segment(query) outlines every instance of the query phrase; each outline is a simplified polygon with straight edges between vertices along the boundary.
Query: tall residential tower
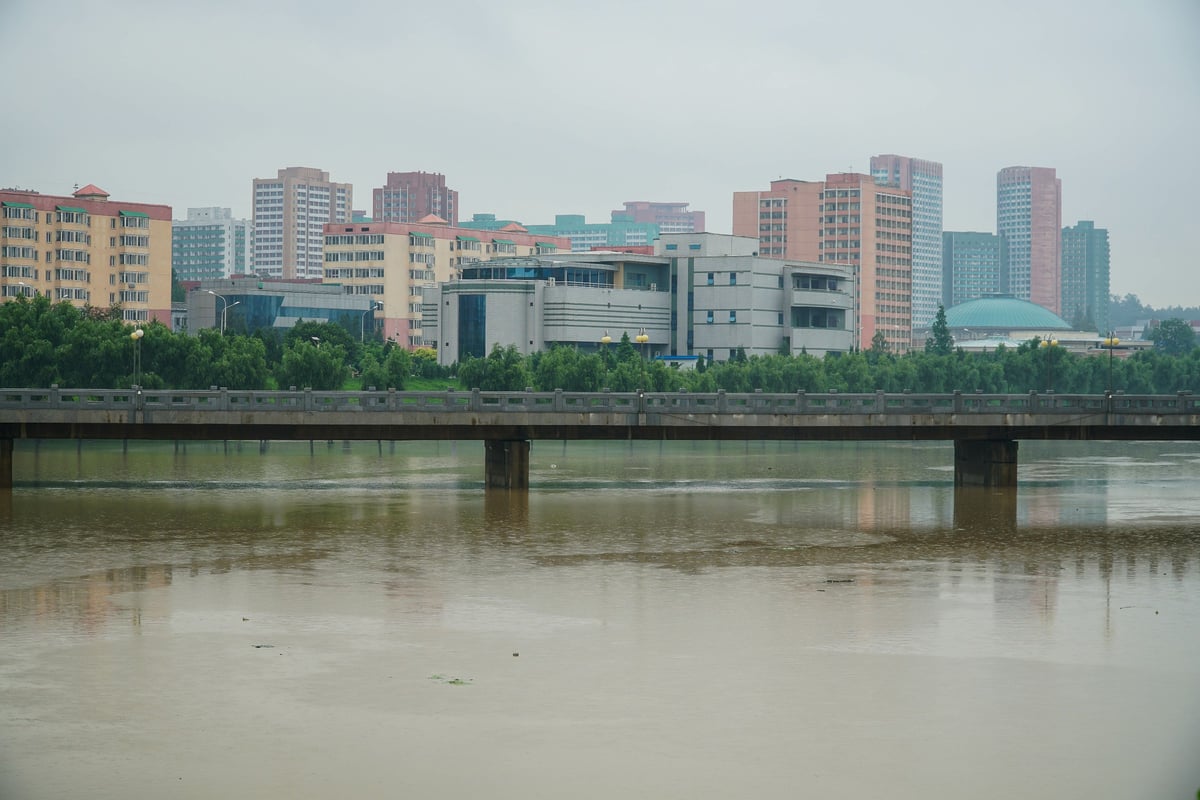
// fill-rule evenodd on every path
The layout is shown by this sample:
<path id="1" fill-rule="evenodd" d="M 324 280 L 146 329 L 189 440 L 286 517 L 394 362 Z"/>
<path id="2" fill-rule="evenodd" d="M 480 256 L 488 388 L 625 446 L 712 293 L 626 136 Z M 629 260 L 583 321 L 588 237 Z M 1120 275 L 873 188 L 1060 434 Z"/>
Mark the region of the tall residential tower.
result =
<path id="1" fill-rule="evenodd" d="M 932 324 L 942 297 L 943 168 L 941 163 L 899 155 L 888 154 L 873 156 L 870 161 L 872 177 L 881 185 L 902 189 L 912 193 L 912 323 L 914 327 L 924 327 Z"/>
<path id="2" fill-rule="evenodd" d="M 188 208 L 186 220 L 174 220 L 172 227 L 172 268 L 177 281 L 195 281 L 227 278 L 237 275 L 252 274 L 253 227 L 249 220 L 233 218 L 231 209 L 216 207 Z"/>
<path id="3" fill-rule="evenodd" d="M 253 184 L 254 264 L 257 273 L 265 277 L 289 279 L 321 279 L 323 271 L 324 224 L 350 222 L 352 210 L 352 187 L 348 184 L 331 182 L 327 172 L 307 167 L 291 167 L 278 170 L 277 178 L 255 178 Z"/>
<path id="4" fill-rule="evenodd" d="M 458 191 L 447 188 L 444 175 L 438 173 L 412 172 L 398 173 L 388 172 L 384 186 L 373 189 L 373 207 L 372 220 L 378 222 L 397 222 L 414 223 L 431 214 L 443 219 L 452 226 L 457 224 L 459 219 Z"/>
<path id="5" fill-rule="evenodd" d="M 1096 228 L 1093 221 L 1079 221 L 1076 226 L 1062 229 L 1062 318 L 1079 328 L 1094 329 L 1103 334 L 1109 330 L 1110 256 L 1108 229 Z"/>
<path id="6" fill-rule="evenodd" d="M 1053 168 L 1015 166 L 1001 169 L 997 176 L 997 233 L 1006 239 L 1008 262 L 1008 292 L 1015 297 L 1033 302 L 1061 316 L 1061 233 L 1061 183 Z"/>

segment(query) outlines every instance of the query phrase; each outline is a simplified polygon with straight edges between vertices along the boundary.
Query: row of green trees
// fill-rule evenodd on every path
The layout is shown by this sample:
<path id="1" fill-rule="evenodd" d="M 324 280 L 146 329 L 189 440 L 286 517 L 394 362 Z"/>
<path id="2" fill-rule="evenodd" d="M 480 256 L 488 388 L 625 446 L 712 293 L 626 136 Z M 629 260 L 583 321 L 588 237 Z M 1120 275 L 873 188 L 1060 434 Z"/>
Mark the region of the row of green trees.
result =
<path id="1" fill-rule="evenodd" d="M 984 354 L 957 350 L 943 325 L 936 325 L 926 351 L 897 356 L 879 348 L 821 359 L 807 355 L 747 357 L 739 351 L 730 361 L 683 370 L 645 359 L 626 334 L 619 343 L 589 354 L 564 346 L 523 357 L 514 347 L 496 347 L 486 358 L 468 359 L 454 368 L 440 367 L 432 350 L 409 351 L 390 343 L 364 342 L 341 326 L 303 321 L 285 334 L 270 330 L 243 335 L 201 329 L 196 335 L 176 334 L 157 322 L 144 326 L 144 337 L 135 340 L 117 309 L 79 309 L 67 304 L 19 297 L 0 305 L 0 386 L 28 387 L 117 388 L 138 384 L 148 388 L 206 388 L 217 385 L 233 389 L 371 387 L 404 389 L 414 378 L 437 379 L 447 386 L 488 390 L 653 391 L 871 392 L 876 391 L 1019 393 L 1052 390 L 1065 393 L 1102 393 L 1108 388 L 1133 393 L 1200 392 L 1200 354 L 1188 324 L 1162 325 L 1170 333 L 1156 349 L 1125 358 L 1079 356 L 1035 339 L 1016 348 L 1001 348 Z"/>
<path id="2" fill-rule="evenodd" d="M 877 391 L 1021 393 L 1036 391 L 1101 394 L 1109 389 L 1131 393 L 1171 393 L 1183 390 L 1200 392 L 1200 348 L 1176 356 L 1156 349 L 1126 358 L 1076 355 L 1059 346 L 1045 346 L 1036 338 L 1016 348 L 1000 348 L 986 353 L 946 352 L 916 352 L 898 356 L 876 349 L 830 357 L 736 354 L 730 361 L 699 366 L 694 370 L 681 370 L 643 359 L 626 335 L 619 343 L 599 353 L 584 353 L 564 346 L 522 357 L 514 347 L 497 347 L 484 359 L 469 359 L 458 366 L 458 377 L 462 386 L 495 390 L 634 391 L 642 388 L 647 391 L 810 392 L 870 392 Z"/>
<path id="3" fill-rule="evenodd" d="M 273 330 L 260 330 L 251 335 L 223 334 L 207 328 L 194 335 L 176 334 L 160 323 L 145 324 L 141 339 L 131 338 L 134 327 L 122 321 L 119 309 L 76 308 L 68 303 L 51 304 L 47 298 L 28 299 L 19 297 L 0 305 L 0 386 L 27 387 L 120 388 L 138 384 L 147 388 L 204 388 L 218 386 L 235 389 L 306 387 L 317 389 L 341 389 L 351 382 L 367 387 L 403 389 L 409 377 L 441 378 L 449 372 L 437 365 L 433 351 L 421 350 L 412 353 L 391 343 L 363 342 L 339 325 L 303 321 L 284 334 Z"/>

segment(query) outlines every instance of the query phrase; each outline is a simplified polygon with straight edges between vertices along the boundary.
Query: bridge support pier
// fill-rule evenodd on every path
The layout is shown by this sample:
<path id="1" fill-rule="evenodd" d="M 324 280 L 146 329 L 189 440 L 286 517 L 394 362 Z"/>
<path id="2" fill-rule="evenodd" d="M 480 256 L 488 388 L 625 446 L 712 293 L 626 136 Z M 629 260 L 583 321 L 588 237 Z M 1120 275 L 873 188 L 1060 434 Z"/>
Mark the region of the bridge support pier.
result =
<path id="1" fill-rule="evenodd" d="M 485 489 L 529 490 L 529 458 L 530 442 L 526 440 L 485 440 Z"/>
<path id="2" fill-rule="evenodd" d="M 13 456 L 14 440 L 6 438 L 0 438 L 0 490 L 6 490 L 13 488 Z"/>
<path id="3" fill-rule="evenodd" d="M 955 461 L 954 470 L 954 483 L 957 488 L 968 486 L 1017 489 L 1018 442 L 1014 440 L 954 440 Z"/>

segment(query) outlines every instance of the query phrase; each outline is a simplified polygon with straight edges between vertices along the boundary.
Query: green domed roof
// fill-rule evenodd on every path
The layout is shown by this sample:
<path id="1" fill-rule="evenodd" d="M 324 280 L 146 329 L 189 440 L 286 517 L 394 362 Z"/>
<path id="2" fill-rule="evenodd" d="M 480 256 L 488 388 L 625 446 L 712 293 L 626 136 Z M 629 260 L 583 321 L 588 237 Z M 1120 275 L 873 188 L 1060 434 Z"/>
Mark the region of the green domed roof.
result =
<path id="1" fill-rule="evenodd" d="M 989 297 L 964 302 L 946 310 L 947 325 L 951 328 L 1022 330 L 1071 330 L 1071 325 L 1049 310 L 1030 302 L 1010 297 Z"/>

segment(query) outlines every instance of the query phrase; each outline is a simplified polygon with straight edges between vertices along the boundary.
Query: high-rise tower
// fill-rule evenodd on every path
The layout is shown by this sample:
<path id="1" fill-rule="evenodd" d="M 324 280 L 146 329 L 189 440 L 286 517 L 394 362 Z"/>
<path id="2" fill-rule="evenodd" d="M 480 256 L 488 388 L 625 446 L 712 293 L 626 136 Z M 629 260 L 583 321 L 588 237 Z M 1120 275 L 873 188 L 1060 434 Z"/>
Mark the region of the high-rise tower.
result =
<path id="1" fill-rule="evenodd" d="M 269 277 L 288 279 L 321 279 L 323 272 L 324 224 L 350 222 L 352 210 L 352 187 L 348 184 L 330 182 L 328 172 L 306 167 L 291 167 L 278 170 L 276 179 L 255 178 L 253 184 L 254 266 L 257 273 Z"/>
<path id="2" fill-rule="evenodd" d="M 373 189 L 373 222 L 416 222 L 431 214 L 443 219 L 452 226 L 457 225 L 459 217 L 458 192 L 447 187 L 444 175 L 437 173 L 415 172 L 395 173 L 389 172 L 384 186 Z"/>
<path id="3" fill-rule="evenodd" d="M 1061 183 L 1053 168 L 1015 166 L 1002 169 L 997 176 L 997 233 L 1006 239 L 1008 263 L 1008 292 L 1019 299 L 1025 299 L 1061 315 L 1062 310 L 1061 293 Z"/>
<path id="4" fill-rule="evenodd" d="M 908 191 L 912 194 L 912 322 L 914 327 L 924 327 L 932 324 L 942 297 L 943 168 L 942 163 L 904 156 L 888 154 L 873 156 L 870 163 L 872 176 L 878 184 Z"/>
<path id="5" fill-rule="evenodd" d="M 1093 221 L 1079 221 L 1076 225 L 1062 229 L 1062 318 L 1078 327 L 1091 327 L 1103 334 L 1109 331 L 1110 254 L 1108 230 L 1096 227 Z"/>

